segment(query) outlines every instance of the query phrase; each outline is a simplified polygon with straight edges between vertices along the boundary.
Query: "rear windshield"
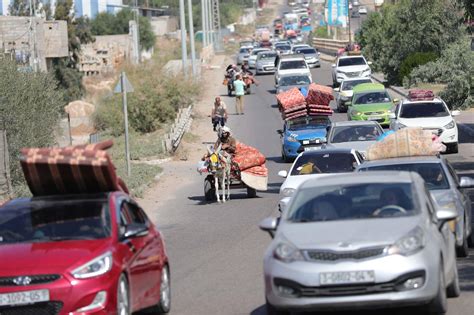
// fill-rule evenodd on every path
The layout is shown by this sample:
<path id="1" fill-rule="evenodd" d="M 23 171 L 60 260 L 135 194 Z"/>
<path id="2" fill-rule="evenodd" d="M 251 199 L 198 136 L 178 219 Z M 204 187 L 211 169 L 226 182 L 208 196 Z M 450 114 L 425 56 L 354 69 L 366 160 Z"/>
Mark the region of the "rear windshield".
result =
<path id="1" fill-rule="evenodd" d="M 305 117 L 299 117 L 288 121 L 287 124 L 287 129 L 291 131 L 303 129 L 326 129 L 326 128 L 330 123 L 330 121 L 328 117 L 324 116 L 307 116 Z"/>
<path id="2" fill-rule="evenodd" d="M 411 118 L 432 117 L 445 117 L 450 115 L 443 103 L 439 102 L 431 102 L 429 103 L 413 103 L 403 104 L 401 110 L 400 117 L 405 118 Z"/>
<path id="3" fill-rule="evenodd" d="M 259 53 L 257 57 L 260 60 L 271 60 L 275 59 L 277 55 L 276 54 L 276 53 L 271 52 L 269 53 Z"/>
<path id="4" fill-rule="evenodd" d="M 239 52 L 242 53 L 249 53 L 250 49 L 251 48 L 241 48 Z"/>
<path id="5" fill-rule="evenodd" d="M 294 52 L 298 53 L 309 54 L 316 54 L 316 50 L 313 48 L 299 48 Z"/>
<path id="6" fill-rule="evenodd" d="M 362 168 L 361 167 L 361 171 L 383 171 L 387 170 L 404 171 L 410 171 L 418 173 L 425 181 L 427 188 L 431 190 L 445 189 L 449 189 L 449 184 L 444 171 L 442 167 L 439 163 L 414 163 L 412 164 L 397 164 L 389 165 L 373 166 Z"/>
<path id="7" fill-rule="evenodd" d="M 335 127 L 334 131 L 332 132 L 332 136 L 330 140 L 331 143 L 340 143 L 358 141 L 374 141 L 382 134 L 382 130 L 376 126 L 364 125 L 366 126 L 360 125 L 362 126 L 345 126 Z"/>
<path id="8" fill-rule="evenodd" d="M 279 82 L 279 85 L 282 86 L 300 85 L 304 85 L 308 84 L 308 86 L 311 82 L 309 77 L 307 76 L 290 76 L 286 77 L 282 77 Z"/>
<path id="9" fill-rule="evenodd" d="M 253 55 L 257 55 L 259 52 L 266 51 L 261 49 L 256 49 L 254 50 L 253 50 L 251 54 Z"/>
<path id="10" fill-rule="evenodd" d="M 304 60 L 295 60 L 291 61 L 281 61 L 280 64 L 280 70 L 300 69 L 307 69 L 307 66 Z"/>
<path id="11" fill-rule="evenodd" d="M 372 83 L 372 81 L 371 80 L 367 78 L 368 79 L 353 80 L 347 81 L 343 81 L 341 88 L 343 91 L 351 90 L 357 85 L 364 83 Z"/>
<path id="12" fill-rule="evenodd" d="M 64 203 L 58 202 L 32 203 L 29 207 L 17 208 L 10 208 L 6 207 L 0 211 L 0 244 L 27 242 L 46 242 L 68 240 L 99 239 L 109 237 L 111 233 L 111 225 L 107 202 L 91 201 L 81 201 Z"/>
<path id="13" fill-rule="evenodd" d="M 332 173 L 351 172 L 357 167 L 355 157 L 350 153 L 323 153 L 322 151 L 320 155 L 318 151 L 318 154 L 310 154 L 302 155 L 295 163 L 292 169 L 291 175 L 303 175 L 327 173 Z"/>
<path id="14" fill-rule="evenodd" d="M 277 45 L 275 49 L 280 51 L 283 50 L 290 50 L 291 48 L 291 46 L 287 45 Z"/>
<path id="15" fill-rule="evenodd" d="M 354 104 L 367 104 L 386 103 L 390 103 L 391 101 L 390 97 L 386 91 L 381 91 L 379 92 L 374 92 L 360 93 L 355 96 Z"/>
<path id="16" fill-rule="evenodd" d="M 288 220 L 292 222 L 314 222 L 329 221 L 352 220 L 373 220 L 381 218 L 385 219 L 403 217 L 413 216 L 420 212 L 411 183 L 361 183 L 359 184 L 345 184 L 321 187 L 317 189 L 311 188 L 302 189 L 294 196 L 294 200 L 288 212 Z"/>
<path id="17" fill-rule="evenodd" d="M 364 58 L 360 57 L 354 57 L 352 58 L 348 58 L 340 59 L 338 65 L 339 67 L 350 66 L 362 65 L 366 65 Z"/>

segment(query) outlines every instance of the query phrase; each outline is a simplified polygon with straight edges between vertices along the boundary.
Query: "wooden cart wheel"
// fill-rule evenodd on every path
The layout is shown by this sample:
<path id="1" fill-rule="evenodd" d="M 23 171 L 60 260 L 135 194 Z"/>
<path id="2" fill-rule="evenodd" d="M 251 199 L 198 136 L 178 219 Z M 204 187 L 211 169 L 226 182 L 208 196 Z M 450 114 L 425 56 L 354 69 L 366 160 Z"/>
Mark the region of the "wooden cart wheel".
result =
<path id="1" fill-rule="evenodd" d="M 204 181 L 204 196 L 206 201 L 212 201 L 216 199 L 215 190 L 214 183 L 213 185 L 213 180 L 206 177 Z"/>
<path id="2" fill-rule="evenodd" d="M 254 198 L 258 195 L 257 194 L 256 190 L 250 187 L 247 187 L 247 197 L 250 198 Z"/>

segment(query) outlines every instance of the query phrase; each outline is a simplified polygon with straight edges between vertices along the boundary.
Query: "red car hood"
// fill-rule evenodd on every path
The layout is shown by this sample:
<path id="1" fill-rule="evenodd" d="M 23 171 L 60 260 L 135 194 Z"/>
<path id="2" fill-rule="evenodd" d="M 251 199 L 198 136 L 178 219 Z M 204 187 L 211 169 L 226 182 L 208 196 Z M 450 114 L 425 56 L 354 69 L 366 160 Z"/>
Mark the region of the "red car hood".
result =
<path id="1" fill-rule="evenodd" d="M 8 276 L 25 274 L 36 274 L 61 273 L 72 267 L 79 266 L 99 255 L 111 247 L 111 238 L 108 239 L 52 242 L 44 243 L 28 243 L 8 244 L 0 246 L 0 276 Z"/>

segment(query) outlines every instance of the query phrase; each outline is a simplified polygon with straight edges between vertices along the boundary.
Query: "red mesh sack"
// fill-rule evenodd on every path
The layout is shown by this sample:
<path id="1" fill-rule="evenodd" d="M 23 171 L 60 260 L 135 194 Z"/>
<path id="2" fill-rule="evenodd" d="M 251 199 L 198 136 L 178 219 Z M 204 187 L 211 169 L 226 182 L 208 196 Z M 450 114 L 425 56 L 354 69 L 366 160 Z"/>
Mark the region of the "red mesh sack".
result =
<path id="1" fill-rule="evenodd" d="M 287 110 L 292 107 L 299 106 L 305 104 L 305 99 L 303 95 L 299 90 L 298 88 L 294 88 L 287 91 L 277 94 L 277 99 L 280 109 L 284 111 Z"/>
<path id="2" fill-rule="evenodd" d="M 429 90 L 419 89 L 413 89 L 415 90 L 410 90 L 408 94 L 408 98 L 412 101 L 430 100 L 430 101 L 434 99 L 434 95 L 433 91 Z"/>
<path id="3" fill-rule="evenodd" d="M 309 104 L 329 105 L 330 101 L 334 99 L 333 95 L 332 94 L 332 89 L 326 86 L 315 84 L 313 83 L 309 85 L 308 93 L 306 98 L 306 102 Z"/>

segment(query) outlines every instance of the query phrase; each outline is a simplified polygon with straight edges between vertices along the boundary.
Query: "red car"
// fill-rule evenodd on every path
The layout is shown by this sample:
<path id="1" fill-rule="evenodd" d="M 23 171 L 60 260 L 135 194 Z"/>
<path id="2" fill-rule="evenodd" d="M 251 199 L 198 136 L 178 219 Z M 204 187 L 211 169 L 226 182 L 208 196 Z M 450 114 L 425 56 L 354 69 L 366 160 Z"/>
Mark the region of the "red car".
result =
<path id="1" fill-rule="evenodd" d="M 123 192 L 111 192 L 91 195 L 70 195 L 16 199 L 8 202 L 0 208 L 0 314 L 62 314 L 66 315 L 87 314 L 112 314 L 127 315 L 144 308 L 153 308 L 156 313 L 167 314 L 170 309 L 170 270 L 164 242 L 160 233 L 136 202 Z"/>

